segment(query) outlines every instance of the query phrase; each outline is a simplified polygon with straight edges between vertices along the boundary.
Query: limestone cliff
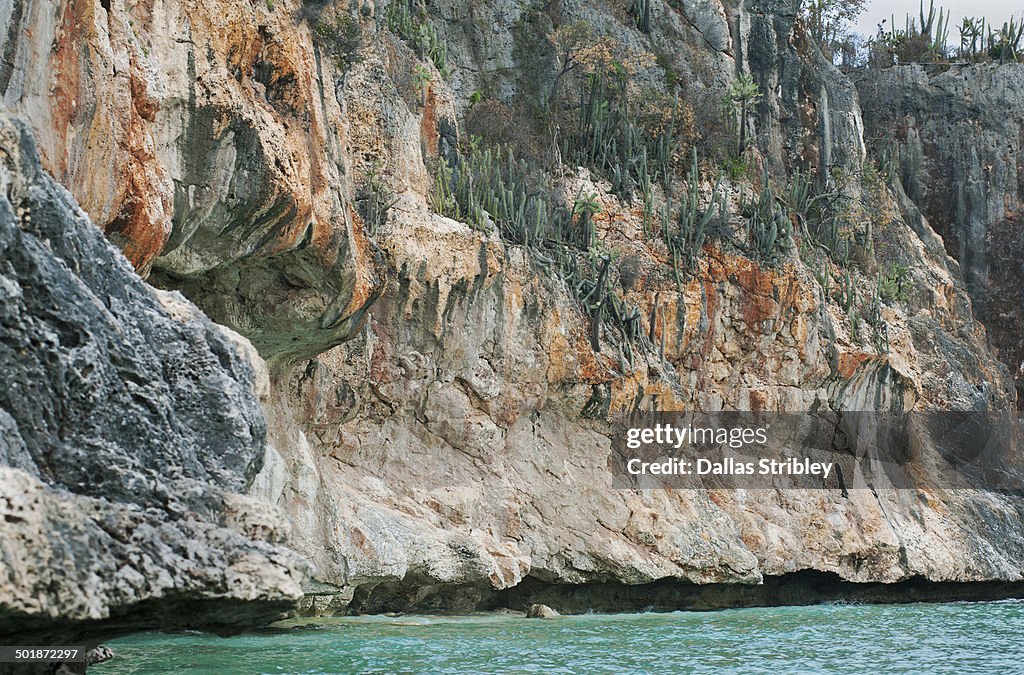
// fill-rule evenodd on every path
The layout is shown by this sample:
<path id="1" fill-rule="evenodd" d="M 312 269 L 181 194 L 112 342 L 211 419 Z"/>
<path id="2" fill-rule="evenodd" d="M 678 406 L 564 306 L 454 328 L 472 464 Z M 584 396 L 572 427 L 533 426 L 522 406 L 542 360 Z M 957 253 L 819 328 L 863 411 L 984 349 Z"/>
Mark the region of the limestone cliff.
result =
<path id="1" fill-rule="evenodd" d="M 930 491 L 614 491 L 608 471 L 609 414 L 634 408 L 796 410 L 984 409 L 1014 406 L 1013 382 L 990 348 L 956 265 L 910 194 L 867 154 L 860 98 L 852 81 L 823 60 L 796 20 L 797 0 L 656 2 L 639 18 L 623 3 L 410 2 L 413 19 L 383 3 L 150 0 L 14 0 L 0 15 L 9 17 L 1 88 L 6 106 L 30 116 L 47 166 L 153 285 L 180 290 L 214 319 L 248 337 L 271 368 L 264 401 L 272 451 L 253 489 L 286 509 L 294 532 L 289 543 L 316 564 L 315 611 L 483 607 L 503 603 L 502 593 L 548 585 L 751 584 L 809 570 L 852 582 L 1023 580 L 1024 502 L 1001 494 Z M 732 139 L 717 113 L 731 82 L 748 73 L 763 95 L 739 124 L 753 142 L 721 184 L 721 234 L 696 249 L 692 269 L 681 272 L 663 238 L 652 236 L 643 205 L 594 168 L 558 161 L 548 172 L 567 212 L 577 195 L 594 195 L 593 221 L 600 244 L 568 254 L 580 265 L 607 250 L 615 302 L 635 310 L 630 331 L 596 328 L 572 283 L 542 251 L 437 208 L 439 167 L 466 152 L 468 129 L 513 141 L 545 159 L 562 149 L 529 147 L 549 127 L 537 108 L 577 77 L 558 48 L 573 26 L 587 26 L 588 45 L 609 49 L 650 100 L 678 93 L 685 148 L 671 161 L 678 174 L 653 190 L 661 201 L 680 202 L 691 148 L 706 154 Z M 794 233 L 773 261 L 757 256 L 743 233 L 745 196 L 768 178 L 781 187 L 810 166 L 818 188 L 840 194 L 844 267 Z M 881 277 L 898 270 L 898 293 L 872 303 Z M 706 172 L 698 200 L 707 208 L 716 176 Z"/>

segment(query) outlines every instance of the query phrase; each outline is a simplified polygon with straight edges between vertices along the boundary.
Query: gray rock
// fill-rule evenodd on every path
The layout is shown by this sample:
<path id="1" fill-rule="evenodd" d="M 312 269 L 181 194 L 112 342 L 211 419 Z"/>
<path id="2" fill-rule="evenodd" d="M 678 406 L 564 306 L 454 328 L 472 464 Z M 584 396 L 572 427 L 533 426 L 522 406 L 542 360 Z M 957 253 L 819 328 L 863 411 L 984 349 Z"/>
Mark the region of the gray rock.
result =
<path id="1" fill-rule="evenodd" d="M 1003 362 L 1015 373 L 1018 395 L 1024 394 L 1024 342 L 1020 337 L 1024 313 L 1024 168 L 1020 160 L 1024 147 L 1024 64 L 1001 65 L 904 66 L 861 73 L 857 82 L 864 109 L 865 132 L 880 147 L 896 151 L 899 176 L 906 191 L 944 241 L 947 251 L 959 262 L 977 314 L 987 328 Z"/>
<path id="2" fill-rule="evenodd" d="M 543 618 L 541 619 L 553 618 L 559 616 L 558 612 L 546 605 L 542 604 L 532 604 L 529 608 L 526 614 L 526 618 Z"/>
<path id="3" fill-rule="evenodd" d="M 98 646 L 89 651 L 86 656 L 86 665 L 94 665 L 108 661 L 114 658 L 116 654 L 114 651 L 105 645 L 98 645 Z"/>
<path id="4" fill-rule="evenodd" d="M 266 441 L 265 420 L 253 389 L 254 370 L 233 339 L 182 299 L 170 303 L 191 309 L 174 316 L 77 207 L 69 194 L 41 169 L 32 137 L 23 121 L 0 116 L 0 369 L 5 383 L 0 390 L 0 513 L 4 522 L 0 535 L 6 573 L 0 584 L 0 634 L 7 643 L 69 644 L 99 634 L 146 627 L 202 626 L 226 629 L 265 621 L 294 605 L 305 569 L 302 558 L 270 542 L 279 524 L 264 510 L 246 507 L 251 498 L 241 496 L 261 467 Z"/>

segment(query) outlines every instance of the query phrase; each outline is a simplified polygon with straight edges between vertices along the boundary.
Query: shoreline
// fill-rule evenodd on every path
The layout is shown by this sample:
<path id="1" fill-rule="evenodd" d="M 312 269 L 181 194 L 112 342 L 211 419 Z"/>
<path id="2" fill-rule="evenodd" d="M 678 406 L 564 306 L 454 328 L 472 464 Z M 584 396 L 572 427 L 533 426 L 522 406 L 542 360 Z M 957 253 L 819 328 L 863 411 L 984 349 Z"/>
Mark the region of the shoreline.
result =
<path id="1" fill-rule="evenodd" d="M 871 605 L 960 602 L 982 602 L 1024 598 L 1024 581 L 986 581 L 940 582 L 917 578 L 892 583 L 843 581 L 833 574 L 807 570 L 782 576 L 766 577 L 762 584 L 723 583 L 699 584 L 670 580 L 634 585 L 611 582 L 573 585 L 549 584 L 528 579 L 516 586 L 502 591 L 493 591 L 473 604 L 461 604 L 445 607 L 438 601 L 445 597 L 464 596 L 475 589 L 459 586 L 438 590 L 431 604 L 403 606 L 384 604 L 365 609 L 356 608 L 334 613 L 299 613 L 283 621 L 372 616 L 468 616 L 491 613 L 524 614 L 531 605 L 542 604 L 551 607 L 561 615 L 616 614 L 647 612 L 704 611 L 765 607 L 806 606 L 825 604 L 860 604 Z"/>

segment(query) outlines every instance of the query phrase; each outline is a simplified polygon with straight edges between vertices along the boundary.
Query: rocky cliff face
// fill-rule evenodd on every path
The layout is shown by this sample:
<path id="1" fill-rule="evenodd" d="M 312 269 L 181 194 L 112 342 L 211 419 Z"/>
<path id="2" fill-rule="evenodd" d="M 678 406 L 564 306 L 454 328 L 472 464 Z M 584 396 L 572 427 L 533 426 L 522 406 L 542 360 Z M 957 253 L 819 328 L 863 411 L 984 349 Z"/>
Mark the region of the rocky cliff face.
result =
<path id="1" fill-rule="evenodd" d="M 44 161 L 154 285 L 180 290 L 213 318 L 250 338 L 271 369 L 265 407 L 273 448 L 253 488 L 288 511 L 294 534 L 289 542 L 317 565 L 313 611 L 483 607 L 518 588 L 761 583 L 812 570 L 846 582 L 1022 580 L 1022 502 L 986 493 L 870 491 L 632 491 L 611 489 L 608 415 L 632 409 L 878 410 L 1006 408 L 1015 400 L 1011 379 L 990 350 L 957 268 L 914 200 L 867 156 L 857 88 L 822 60 L 796 20 L 796 1 L 652 3 L 649 32 L 618 3 L 433 2 L 417 20 L 446 46 L 446 62 L 400 37 L 401 23 L 383 3 L 139 1 L 41 3 L 14 1 L 4 48 L 11 66 L 3 92 L 7 106 L 28 113 L 39 133 Z M 524 113 L 563 83 L 556 30 L 582 24 L 638 64 L 634 77 L 651 97 L 678 85 L 689 146 L 704 149 L 725 132 L 715 126 L 722 96 L 739 73 L 750 73 L 764 95 L 743 123 L 756 143 L 724 188 L 731 215 L 720 226 L 727 232 L 742 228 L 739 193 L 759 181 L 762 168 L 783 185 L 797 168 L 816 167 L 820 189 L 840 189 L 848 266 L 795 244 L 768 263 L 729 235 L 707 242 L 692 270 L 677 277 L 664 242 L 648 233 L 639 199 L 625 199 L 596 171 L 558 164 L 556 186 L 569 209 L 576 194 L 595 195 L 598 250 L 614 251 L 613 286 L 617 301 L 635 308 L 642 341 L 593 327 L 570 282 L 527 247 L 437 213 L 434 180 L 441 157 L 453 158 L 473 122 L 494 134 L 540 138 L 544 118 Z M 868 306 L 881 274 L 903 268 L 898 297 Z M 678 180 L 665 191 L 677 204 L 683 188 Z M 711 173 L 700 200 L 711 198 Z"/>
<path id="2" fill-rule="evenodd" d="M 5 568 L 0 588 L 0 633 L 15 644 L 66 644 L 139 626 L 199 626 L 223 629 L 258 624 L 289 608 L 300 592 L 306 563 L 280 544 L 287 528 L 273 508 L 243 494 L 262 465 L 266 432 L 264 417 L 252 388 L 255 377 L 241 338 L 215 326 L 182 296 L 153 290 L 141 281 L 124 258 L 88 220 L 69 195 L 41 169 L 31 137 L 23 122 L 0 119 L 0 366 L 5 378 L 0 397 L 0 546 Z"/>
<path id="3" fill-rule="evenodd" d="M 959 261 L 979 319 L 985 323 L 999 357 L 1015 375 L 1018 393 L 1024 384 L 1024 343 L 1021 336 L 1024 272 L 1022 267 L 1024 208 L 1024 139 L 1024 69 L 1018 64 L 932 67 L 908 66 L 863 74 L 857 83 L 864 105 L 867 134 L 877 149 L 890 155 L 910 198 L 918 205 L 944 241 L 949 254 Z"/>

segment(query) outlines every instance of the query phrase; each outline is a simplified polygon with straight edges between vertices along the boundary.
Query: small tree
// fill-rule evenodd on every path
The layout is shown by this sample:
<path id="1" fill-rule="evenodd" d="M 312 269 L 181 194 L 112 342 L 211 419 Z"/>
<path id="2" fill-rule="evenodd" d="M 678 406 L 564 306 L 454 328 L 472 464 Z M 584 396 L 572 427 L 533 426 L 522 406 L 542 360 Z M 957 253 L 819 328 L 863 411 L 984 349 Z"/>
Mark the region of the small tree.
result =
<path id="1" fill-rule="evenodd" d="M 747 129 L 748 115 L 752 106 L 762 99 L 762 95 L 757 84 L 749 74 L 743 74 L 731 85 L 726 96 L 726 102 L 736 116 L 738 127 L 737 137 L 738 137 L 737 155 L 742 156 L 747 146 Z"/>
<path id="2" fill-rule="evenodd" d="M 825 56 L 834 61 L 836 55 L 841 52 L 842 46 L 849 36 L 850 28 L 867 8 L 867 0 L 806 0 L 803 7 L 802 15 L 806 28 Z"/>
<path id="3" fill-rule="evenodd" d="M 636 53 L 624 49 L 617 40 L 609 36 L 597 35 L 588 23 L 581 21 L 563 25 L 553 31 L 549 38 L 554 54 L 557 70 L 551 89 L 544 101 L 545 108 L 557 102 L 561 85 L 568 74 L 578 70 L 586 74 L 605 73 L 617 67 L 635 70 L 639 65 L 632 63 L 638 58 Z"/>

